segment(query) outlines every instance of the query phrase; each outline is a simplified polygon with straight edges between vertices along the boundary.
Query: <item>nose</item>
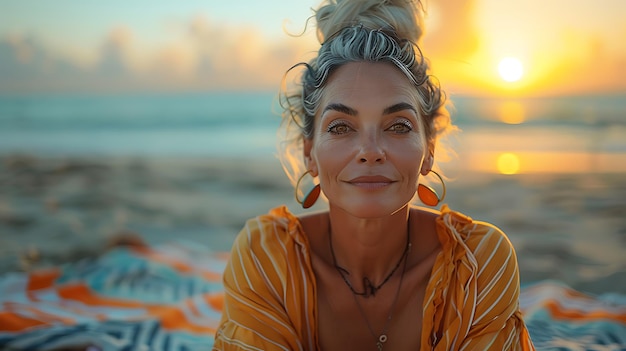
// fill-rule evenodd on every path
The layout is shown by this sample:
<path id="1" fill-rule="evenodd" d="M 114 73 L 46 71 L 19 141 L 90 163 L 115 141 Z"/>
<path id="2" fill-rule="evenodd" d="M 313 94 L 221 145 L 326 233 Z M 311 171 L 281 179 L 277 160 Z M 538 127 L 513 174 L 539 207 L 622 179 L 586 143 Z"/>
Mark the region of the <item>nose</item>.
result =
<path id="1" fill-rule="evenodd" d="M 370 134 L 362 136 L 361 141 L 359 152 L 357 156 L 360 163 L 384 163 L 386 160 L 386 155 L 384 149 L 381 144 L 379 137 L 376 133 L 370 133 Z"/>

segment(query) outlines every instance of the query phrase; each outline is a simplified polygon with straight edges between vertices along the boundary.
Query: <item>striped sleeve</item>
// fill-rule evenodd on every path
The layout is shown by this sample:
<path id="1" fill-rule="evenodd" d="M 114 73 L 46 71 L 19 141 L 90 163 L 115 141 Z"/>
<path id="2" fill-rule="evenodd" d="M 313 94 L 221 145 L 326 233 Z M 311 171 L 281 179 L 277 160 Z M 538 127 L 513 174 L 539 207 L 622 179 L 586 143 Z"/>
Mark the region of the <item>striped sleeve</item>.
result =
<path id="1" fill-rule="evenodd" d="M 519 309 L 519 274 L 516 255 L 513 246 L 503 232 L 491 224 L 476 221 L 444 207 L 438 221 L 438 232 L 443 250 L 437 259 L 427 291 L 424 315 L 428 317 L 424 321 L 423 349 L 446 350 L 534 350 L 533 346 Z"/>
<path id="2" fill-rule="evenodd" d="M 223 278 L 225 293 L 222 319 L 215 337 L 214 350 L 300 350 L 311 349 L 310 324 L 314 306 L 310 301 L 313 294 L 307 284 L 311 279 L 307 275 L 310 270 L 306 269 L 308 262 L 299 245 L 289 233 L 289 220 L 275 213 L 249 220 L 236 239 Z"/>
<path id="3" fill-rule="evenodd" d="M 519 295 L 520 291 L 519 274 L 517 259 L 513 246 L 505 235 L 498 228 L 486 223 L 475 222 L 474 235 L 467 238 L 467 244 L 477 262 L 476 283 L 476 300 L 470 327 L 467 335 L 460 345 L 460 350 L 534 350 L 519 309 Z"/>

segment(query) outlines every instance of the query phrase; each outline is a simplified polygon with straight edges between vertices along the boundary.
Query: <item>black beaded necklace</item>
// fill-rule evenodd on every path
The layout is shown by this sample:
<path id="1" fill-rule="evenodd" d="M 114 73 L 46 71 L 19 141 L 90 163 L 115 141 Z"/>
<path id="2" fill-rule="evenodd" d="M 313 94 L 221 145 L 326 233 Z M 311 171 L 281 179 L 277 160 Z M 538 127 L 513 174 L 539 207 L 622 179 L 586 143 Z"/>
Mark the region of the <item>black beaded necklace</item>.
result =
<path id="1" fill-rule="evenodd" d="M 360 292 L 356 291 L 346 276 L 351 274 L 350 272 L 344 268 L 338 265 L 332 242 L 332 232 L 329 224 L 329 243 L 334 266 L 341 276 L 346 284 L 354 295 L 362 296 L 366 298 L 371 296 L 375 296 L 376 292 L 394 275 L 409 252 L 410 246 L 410 220 L 407 230 L 407 235 L 405 248 L 402 255 L 394 267 L 381 283 L 376 286 L 366 277 L 363 278 L 364 291 Z"/>

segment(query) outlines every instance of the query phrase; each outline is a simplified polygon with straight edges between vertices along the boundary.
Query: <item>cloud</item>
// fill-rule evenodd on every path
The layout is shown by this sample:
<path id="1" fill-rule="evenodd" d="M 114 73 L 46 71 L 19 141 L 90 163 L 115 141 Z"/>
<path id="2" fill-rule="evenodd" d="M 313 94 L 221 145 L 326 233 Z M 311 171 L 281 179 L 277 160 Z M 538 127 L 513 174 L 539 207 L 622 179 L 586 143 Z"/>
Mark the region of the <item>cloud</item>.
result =
<path id="1" fill-rule="evenodd" d="M 98 63 L 95 70 L 103 76 L 114 77 L 118 78 L 130 73 L 130 63 L 131 49 L 133 45 L 133 34 L 129 28 L 125 27 L 115 27 L 109 34 L 105 40 L 100 52 Z"/>
<path id="2" fill-rule="evenodd" d="M 25 37 L 14 35 L 0 40 L 0 82 L 0 91 L 16 92 L 30 90 L 34 88 L 38 90 L 47 90 L 54 89 L 56 84 L 64 84 L 74 76 L 79 76 L 84 72 L 81 67 L 73 64 L 53 55 L 42 43 L 31 37 Z"/>
<path id="3" fill-rule="evenodd" d="M 564 49 L 553 63 L 551 67 L 553 71 L 552 84 L 554 89 L 566 92 L 575 93 L 580 90 L 604 92 L 614 91 L 626 93 L 626 82 L 620 72 L 626 72 L 626 52 L 621 48 L 613 46 L 604 37 L 597 33 L 585 33 L 571 29 L 561 33 L 560 40 Z M 626 25 L 622 30 L 626 35 Z"/>
<path id="4" fill-rule="evenodd" d="M 191 42 L 196 51 L 196 73 L 201 77 L 208 80 L 204 84 L 214 87 L 232 89 L 241 86 L 254 89 L 271 88 L 277 88 L 284 71 L 298 60 L 306 50 L 306 44 L 288 38 L 271 40 L 262 36 L 258 29 L 251 27 L 232 27 L 224 24 L 210 23 L 205 17 L 199 17 L 191 21 L 189 28 Z"/>
<path id="5" fill-rule="evenodd" d="M 113 27 L 104 38 L 95 55 L 97 59 L 87 66 L 77 58 L 55 56 L 44 43 L 33 37 L 25 38 L 16 36 L 0 40 L 0 91 L 9 92 L 48 90 L 82 91 L 87 90 L 164 90 L 187 89 L 278 89 L 283 72 L 298 60 L 308 48 L 302 42 L 287 38 L 280 40 L 263 37 L 255 27 L 243 28 L 212 22 L 207 17 L 197 16 L 178 28 L 173 39 L 161 43 L 155 48 L 149 48 L 126 26 Z"/>
<path id="6" fill-rule="evenodd" d="M 286 70 L 296 63 L 307 59 L 317 46 L 314 36 L 273 38 L 265 37 L 257 28 L 236 26 L 199 15 L 168 28 L 163 40 L 151 46 L 128 26 L 116 26 L 103 36 L 93 55 L 96 59 L 87 64 L 83 59 L 53 50 L 47 44 L 34 37 L 14 35 L 0 39 L 0 92 L 63 91 L 191 90 L 260 89 L 276 91 Z M 559 37 L 559 57 L 544 49 L 546 57 L 540 57 L 545 68 L 537 92 L 558 92 L 579 93 L 605 90 L 626 91 L 626 85 L 615 72 L 622 72 L 626 64 L 626 51 L 599 34 L 570 31 Z M 480 33 L 474 20 L 475 0 L 440 0 L 431 3 L 429 24 L 423 44 L 424 52 L 434 63 L 434 74 L 442 78 L 445 87 L 458 92 L 472 92 L 478 83 L 463 75 L 464 70 L 456 69 L 478 52 L 483 52 Z M 626 26 L 621 30 L 626 34 Z"/>

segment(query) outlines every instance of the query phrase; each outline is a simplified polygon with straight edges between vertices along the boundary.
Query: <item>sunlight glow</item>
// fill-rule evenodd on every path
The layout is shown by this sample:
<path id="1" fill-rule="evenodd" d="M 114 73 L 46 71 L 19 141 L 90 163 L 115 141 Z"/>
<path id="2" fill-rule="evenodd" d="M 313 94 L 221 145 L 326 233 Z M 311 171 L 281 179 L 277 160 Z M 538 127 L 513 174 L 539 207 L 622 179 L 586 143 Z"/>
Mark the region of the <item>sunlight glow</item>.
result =
<path id="1" fill-rule="evenodd" d="M 498 71 L 502 79 L 508 82 L 515 82 L 520 80 L 523 74 L 523 66 L 520 60 L 516 58 L 510 57 L 506 57 L 501 60 L 498 66 Z"/>
<path id="2" fill-rule="evenodd" d="M 499 107 L 499 117 L 502 122 L 509 124 L 522 124 L 525 120 L 525 111 L 524 107 L 520 102 L 516 101 L 504 101 Z"/>
<path id="3" fill-rule="evenodd" d="M 509 175 L 518 173 L 520 169 L 520 162 L 519 158 L 516 154 L 512 153 L 503 153 L 498 156 L 497 161 L 497 168 L 500 173 Z"/>

